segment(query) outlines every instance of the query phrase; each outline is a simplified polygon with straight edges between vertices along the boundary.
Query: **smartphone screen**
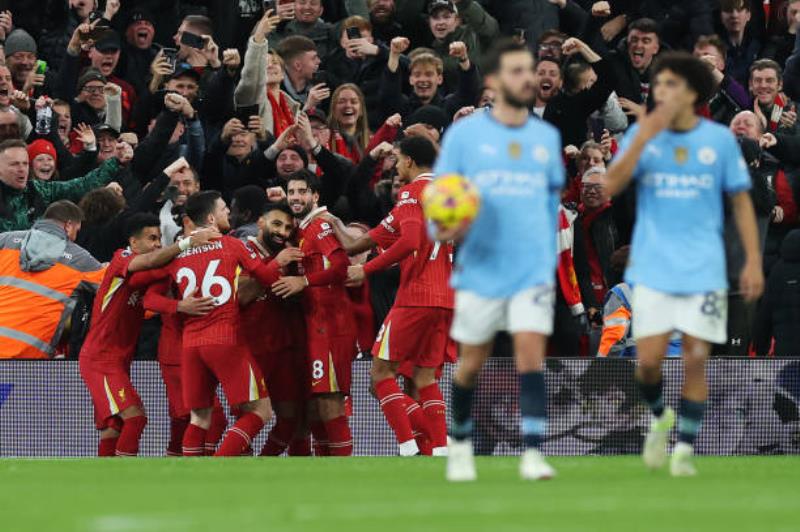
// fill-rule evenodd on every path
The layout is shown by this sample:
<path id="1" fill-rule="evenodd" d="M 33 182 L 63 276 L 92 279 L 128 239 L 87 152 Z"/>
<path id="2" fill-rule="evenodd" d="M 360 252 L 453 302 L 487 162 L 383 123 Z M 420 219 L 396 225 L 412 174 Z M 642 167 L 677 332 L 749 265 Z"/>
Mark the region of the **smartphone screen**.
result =
<path id="1" fill-rule="evenodd" d="M 361 39 L 361 33 L 358 27 L 351 27 L 347 28 L 346 32 L 348 39 L 352 40 L 357 39 Z"/>
<path id="2" fill-rule="evenodd" d="M 259 116 L 259 107 L 256 103 L 255 105 L 245 106 L 236 106 L 236 117 L 243 125 L 246 128 L 249 122 L 251 116 Z"/>
<path id="3" fill-rule="evenodd" d="M 169 63 L 172 71 L 174 72 L 176 67 L 178 50 L 173 48 L 162 48 L 162 52 L 164 57 Z"/>
<path id="4" fill-rule="evenodd" d="M 270 10 L 275 10 L 276 8 L 276 4 L 275 0 L 264 0 L 263 3 L 263 11 L 266 12 Z"/>
<path id="5" fill-rule="evenodd" d="M 321 84 L 327 84 L 328 81 L 327 72 L 323 70 L 318 70 L 312 78 L 311 85 L 314 86 Z"/>
<path id="6" fill-rule="evenodd" d="M 184 31 L 181 36 L 181 44 L 197 49 L 203 49 L 205 46 L 205 40 L 199 35 L 189 32 Z"/>

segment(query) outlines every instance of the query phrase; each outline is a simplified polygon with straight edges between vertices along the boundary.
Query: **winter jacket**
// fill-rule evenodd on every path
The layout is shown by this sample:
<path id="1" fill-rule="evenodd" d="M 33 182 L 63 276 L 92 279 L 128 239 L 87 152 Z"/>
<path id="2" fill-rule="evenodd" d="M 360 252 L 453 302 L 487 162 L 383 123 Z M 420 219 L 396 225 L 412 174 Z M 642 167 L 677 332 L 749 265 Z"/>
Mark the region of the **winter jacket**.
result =
<path id="1" fill-rule="evenodd" d="M 611 256 L 620 246 L 619 236 L 613 215 L 613 210 L 608 206 L 595 219 L 591 225 L 589 233 L 584 230 L 583 222 L 586 216 L 586 212 L 580 212 L 574 224 L 574 262 L 583 301 L 587 308 L 600 308 L 602 301 L 597 301 L 591 280 L 587 247 L 591 243 L 597 255 L 606 287 L 612 287 L 620 281 L 612 271 L 611 264 Z"/>
<path id="2" fill-rule="evenodd" d="M 266 70 L 267 68 L 268 42 L 258 43 L 251 36 L 245 55 L 240 79 L 234 91 L 234 105 L 240 107 L 259 105 L 259 115 L 264 126 L 267 131 L 274 135 L 274 121 L 272 107 L 269 103 L 266 90 L 267 78 Z M 302 105 L 282 91 L 292 113 L 296 114 Z"/>
<path id="3" fill-rule="evenodd" d="M 329 85 L 335 87 L 347 83 L 354 83 L 361 89 L 365 96 L 366 107 L 370 110 L 380 108 L 379 89 L 382 74 L 389 57 L 389 50 L 384 44 L 378 44 L 379 52 L 377 56 L 368 57 L 362 60 L 348 59 L 345 52 L 341 47 L 337 47 L 328 58 L 327 69 L 330 81 Z M 370 129 L 374 131 L 378 129 L 382 123 L 378 112 L 368 115 Z"/>
<path id="4" fill-rule="evenodd" d="M 773 268 L 767 281 L 766 288 L 756 319 L 754 339 L 757 354 L 764 357 L 769 351 L 772 338 L 775 339 L 774 355 L 779 356 L 796 356 L 800 355 L 800 297 L 800 230 L 795 230 L 790 232 L 783 241 L 780 254 L 781 258 Z"/>
<path id="5" fill-rule="evenodd" d="M 592 65 L 597 74 L 597 82 L 590 88 L 571 95 L 562 92 L 557 95 L 546 105 L 543 118 L 561 131 L 562 146 L 572 145 L 581 146 L 587 138 L 587 120 L 592 113 L 603 108 L 612 92 L 610 74 L 610 68 L 606 60 L 600 60 Z"/>
<path id="6" fill-rule="evenodd" d="M 401 67 L 395 73 L 391 72 L 387 66 L 383 71 L 379 92 L 380 110 L 381 121 L 396 113 L 400 113 L 404 120 L 413 112 L 424 105 L 413 92 L 408 96 L 404 95 L 402 91 L 403 76 Z M 466 71 L 459 69 L 459 81 L 456 92 L 443 96 L 440 91 L 429 104 L 442 108 L 450 119 L 462 107 L 473 105 L 478 101 L 481 83 L 476 65 L 472 64 L 470 69 Z"/>
<path id="7" fill-rule="evenodd" d="M 324 60 L 338 43 L 338 39 L 333 36 L 333 27 L 320 19 L 312 25 L 301 23 L 296 20 L 292 20 L 287 23 L 279 25 L 278 30 L 274 32 L 268 37 L 270 46 L 275 49 L 279 49 L 279 43 L 288 36 L 301 35 L 309 38 L 315 43 L 319 57 Z"/>
<path id="8" fill-rule="evenodd" d="M 104 186 L 113 181 L 119 168 L 119 162 L 115 159 L 110 159 L 94 170 L 83 177 L 67 181 L 55 181 L 29 180 L 26 189 L 19 191 L 0 183 L 0 232 L 23 230 L 29 229 L 36 218 L 42 215 L 49 204 L 58 200 L 66 199 L 77 203 L 88 191 Z"/>

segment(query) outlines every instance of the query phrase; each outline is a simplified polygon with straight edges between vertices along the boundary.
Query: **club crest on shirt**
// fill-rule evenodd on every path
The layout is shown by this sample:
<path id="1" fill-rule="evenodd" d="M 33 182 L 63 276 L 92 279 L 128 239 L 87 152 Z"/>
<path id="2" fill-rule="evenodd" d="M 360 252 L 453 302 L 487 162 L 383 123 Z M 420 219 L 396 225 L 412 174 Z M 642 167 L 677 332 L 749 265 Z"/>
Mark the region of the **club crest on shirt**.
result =
<path id="1" fill-rule="evenodd" d="M 698 159 L 702 164 L 707 165 L 712 165 L 717 159 L 717 155 L 714 149 L 710 147 L 704 147 L 698 151 Z"/>
<path id="2" fill-rule="evenodd" d="M 550 156 L 548 150 L 543 146 L 535 146 L 533 153 L 534 160 L 542 164 L 546 164 L 549 160 Z"/>
<path id="3" fill-rule="evenodd" d="M 522 153 L 522 147 L 519 143 L 515 142 L 511 142 L 508 147 L 508 153 L 510 158 L 516 160 L 520 158 Z"/>
<path id="4" fill-rule="evenodd" d="M 687 148 L 683 147 L 677 147 L 674 151 L 674 157 L 675 161 L 679 164 L 685 164 L 688 160 L 689 153 Z"/>

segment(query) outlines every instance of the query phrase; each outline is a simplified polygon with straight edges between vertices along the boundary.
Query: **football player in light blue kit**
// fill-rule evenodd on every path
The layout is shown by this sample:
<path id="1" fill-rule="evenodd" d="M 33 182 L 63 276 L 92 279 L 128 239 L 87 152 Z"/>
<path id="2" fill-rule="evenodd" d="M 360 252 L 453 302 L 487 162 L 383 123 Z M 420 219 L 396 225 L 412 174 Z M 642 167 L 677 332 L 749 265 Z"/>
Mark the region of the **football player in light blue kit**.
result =
<path id="1" fill-rule="evenodd" d="M 451 284 L 456 290 L 455 312 L 451 335 L 460 345 L 460 358 L 453 382 L 451 441 L 448 451 L 447 478 L 452 481 L 474 480 L 476 476 L 471 440 L 472 426 L 471 410 L 475 385 L 482 366 L 490 354 L 495 334 L 506 329 L 513 335 L 516 364 L 519 373 L 522 431 L 526 448 L 519 471 L 523 479 L 549 479 L 556 474 L 539 451 L 546 428 L 546 398 L 543 365 L 547 338 L 552 333 L 554 310 L 554 284 L 557 259 L 557 211 L 564 180 L 560 135 L 556 129 L 529 114 L 537 83 L 534 58 L 526 47 L 506 40 L 494 47 L 488 67 L 488 83 L 497 93 L 494 109 L 459 121 L 448 130 L 434 171 L 435 175 L 462 174 L 478 187 L 482 202 L 479 214 L 466 231 L 439 232 L 436 238 L 461 240 Z"/>
<path id="2" fill-rule="evenodd" d="M 626 281 L 633 286 L 633 327 L 638 353 L 637 379 L 643 396 L 654 414 L 643 451 L 644 464 L 654 469 L 665 464 L 667 439 L 675 421 L 675 413 L 663 403 L 661 365 L 673 330 L 683 333 L 684 382 L 679 413 L 679 440 L 673 451 L 670 467 L 672 476 L 690 476 L 696 474 L 692 459 L 694 442 L 702 422 L 708 391 L 705 375 L 705 365 L 712 343 L 726 343 L 727 285 L 723 237 L 723 194 L 728 194 L 746 255 L 738 289 L 746 300 L 753 301 L 762 293 L 764 283 L 754 211 L 748 191 L 751 181 L 738 145 L 728 129 L 698 116 L 696 110 L 713 92 L 713 82 L 706 64 L 687 53 L 666 53 L 653 68 L 655 110 L 639 119 L 639 123 L 627 132 L 616 158 L 607 173 L 609 193 L 618 193 L 633 179 L 637 193 L 637 217 Z"/>

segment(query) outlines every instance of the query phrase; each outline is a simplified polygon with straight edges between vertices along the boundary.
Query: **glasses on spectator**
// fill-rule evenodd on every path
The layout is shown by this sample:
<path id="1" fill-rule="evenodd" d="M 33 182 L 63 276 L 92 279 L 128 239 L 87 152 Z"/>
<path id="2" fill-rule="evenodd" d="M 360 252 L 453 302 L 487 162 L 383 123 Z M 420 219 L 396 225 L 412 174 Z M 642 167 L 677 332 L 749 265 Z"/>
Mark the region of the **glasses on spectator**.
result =
<path id="1" fill-rule="evenodd" d="M 588 192 L 594 192 L 599 193 L 603 191 L 605 187 L 603 186 L 605 185 L 597 184 L 582 184 L 582 190 Z"/>
<path id="2" fill-rule="evenodd" d="M 316 123 L 311 125 L 312 129 L 318 131 L 323 131 L 328 129 L 327 125 L 323 123 Z"/>
<path id="3" fill-rule="evenodd" d="M 97 95 L 103 93 L 104 87 L 102 86 L 84 86 L 82 90 L 89 94 Z"/>

